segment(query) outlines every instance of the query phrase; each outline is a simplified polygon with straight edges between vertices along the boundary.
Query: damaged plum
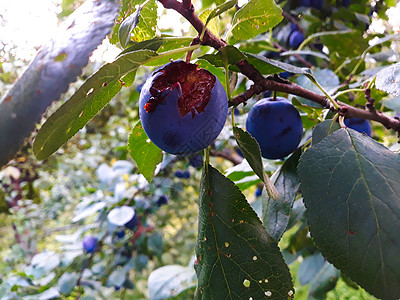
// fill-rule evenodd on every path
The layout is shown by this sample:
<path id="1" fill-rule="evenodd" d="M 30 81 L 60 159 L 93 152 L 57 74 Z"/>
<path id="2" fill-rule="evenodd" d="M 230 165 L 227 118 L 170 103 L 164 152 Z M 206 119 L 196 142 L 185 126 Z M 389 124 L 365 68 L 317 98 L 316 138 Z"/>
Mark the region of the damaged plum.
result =
<path id="1" fill-rule="evenodd" d="M 226 92 L 216 76 L 204 69 L 200 68 L 195 64 L 187 63 L 183 61 L 175 61 L 167 64 L 155 71 L 146 81 L 141 90 L 139 101 L 139 110 L 141 122 L 146 133 L 152 142 L 167 153 L 179 155 L 187 155 L 195 153 L 208 147 L 217 137 L 224 126 L 228 110 L 228 102 Z"/>

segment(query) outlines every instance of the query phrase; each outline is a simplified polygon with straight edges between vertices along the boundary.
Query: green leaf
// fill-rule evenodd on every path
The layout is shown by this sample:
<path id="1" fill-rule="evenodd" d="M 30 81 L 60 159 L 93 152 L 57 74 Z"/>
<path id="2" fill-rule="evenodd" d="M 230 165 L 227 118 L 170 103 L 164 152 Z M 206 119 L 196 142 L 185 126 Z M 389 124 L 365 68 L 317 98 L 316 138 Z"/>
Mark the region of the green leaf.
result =
<path id="1" fill-rule="evenodd" d="M 340 87 L 340 81 L 338 77 L 332 70 L 328 69 L 315 69 L 312 73 L 312 75 L 319 84 L 326 90 L 328 94 L 333 95 Z M 314 92 L 322 95 L 324 94 L 317 85 L 316 85 L 307 77 L 311 75 L 300 75 L 296 80 L 297 84 L 306 89 L 310 90 Z M 296 96 L 300 102 L 307 105 L 312 107 L 316 107 L 320 108 L 321 105 L 304 98 Z"/>
<path id="2" fill-rule="evenodd" d="M 182 292 L 195 286 L 196 286 L 196 275 L 192 267 L 186 267 L 178 265 L 168 265 L 159 268 L 155 270 L 149 275 L 148 280 L 149 300 L 164 299 L 169 299 L 174 296 L 181 294 Z"/>
<path id="3" fill-rule="evenodd" d="M 115 0 L 90 1 L 77 9 L 62 23 L 53 39 L 45 42 L 35 58 L 23 74 L 8 92 L 2 98 L 0 95 L 0 166 L 4 165 L 13 157 L 24 141 L 35 129 L 36 123 L 40 123 L 43 114 L 52 103 L 68 90 L 70 83 L 74 82 L 82 72 L 83 67 L 87 65 L 89 57 L 107 35 L 114 24 L 114 20 L 119 10 L 119 5 Z"/>
<path id="4" fill-rule="evenodd" d="M 299 55 L 308 55 L 317 57 L 330 61 L 330 58 L 326 55 L 322 53 L 314 51 L 308 50 L 290 50 L 292 51 L 287 51 L 280 53 L 280 56 L 284 56 Z"/>
<path id="5" fill-rule="evenodd" d="M 254 171 L 257 176 L 262 180 L 265 186 L 269 196 L 275 199 L 279 199 L 279 193 L 265 172 L 263 166 L 260 147 L 255 139 L 247 132 L 238 127 L 234 127 L 233 130 L 234 136 L 239 147 L 244 157 L 248 162 L 251 167 Z"/>
<path id="6" fill-rule="evenodd" d="M 282 15 L 282 9 L 274 3 L 276 2 L 272 0 L 252 0 L 244 5 L 234 16 L 232 23 L 232 33 L 235 38 L 244 39 L 249 39 L 259 34 L 267 31 L 272 28 L 276 25 L 280 23 L 283 18 Z"/>
<path id="7" fill-rule="evenodd" d="M 53 153 L 82 128 L 90 120 L 121 90 L 122 86 L 121 82 L 119 81 L 122 76 L 137 69 L 139 66 L 158 55 L 153 51 L 147 50 L 140 50 L 118 57 L 114 62 L 106 64 L 102 67 L 86 81 L 70 99 L 65 103 L 43 124 L 36 137 L 33 147 L 34 154 L 38 159 L 42 160 L 48 157 Z"/>
<path id="8" fill-rule="evenodd" d="M 322 256 L 320 252 L 317 252 L 312 255 L 305 257 L 299 266 L 298 271 L 298 276 L 300 285 L 305 285 L 309 283 L 313 280 L 324 265 L 325 261 L 324 257 Z"/>
<path id="9" fill-rule="evenodd" d="M 212 11 L 209 14 L 205 23 L 205 26 L 214 18 L 220 15 L 226 11 L 230 9 L 236 5 L 238 1 L 236 0 L 230 0 L 232 1 L 228 1 L 218 6 Z"/>
<path id="10" fill-rule="evenodd" d="M 138 25 L 134 28 L 132 32 L 133 40 L 137 42 L 147 40 L 152 38 L 155 36 L 157 24 L 157 7 L 156 0 L 149 0 L 142 4 L 146 4 L 144 5 L 140 14 L 139 21 Z"/>
<path id="11" fill-rule="evenodd" d="M 207 164 L 203 169 L 200 191 L 200 203 L 198 240 L 196 248 L 197 261 L 195 265 L 198 281 L 197 299 L 292 299 L 294 292 L 290 274 L 277 245 L 268 234 L 259 219 L 242 194 L 234 184 L 211 166 Z"/>
<path id="12" fill-rule="evenodd" d="M 368 47 L 368 41 L 363 37 L 363 33 L 358 31 L 355 31 L 343 34 L 328 35 L 324 35 L 320 36 L 321 42 L 329 49 L 329 53 L 337 52 L 341 57 L 354 57 L 362 54 L 364 50 Z"/>
<path id="13" fill-rule="evenodd" d="M 326 137 L 335 131 L 341 128 L 338 122 L 333 122 L 333 120 L 325 120 L 317 125 L 313 130 L 312 135 L 312 144 L 315 145 L 317 144 Z"/>
<path id="14" fill-rule="evenodd" d="M 132 14 L 127 17 L 121 24 L 118 31 L 118 35 L 120 43 L 124 49 L 127 46 L 130 40 L 130 35 L 132 31 L 137 25 L 139 21 L 140 14 L 143 7 L 139 5 L 139 8 Z"/>
<path id="15" fill-rule="evenodd" d="M 400 241 L 399 237 L 400 227 L 400 186 L 398 182 L 400 175 L 400 157 L 372 139 L 351 129 L 339 129 L 306 151 L 301 157 L 298 169 L 304 201 L 307 209 L 306 215 L 312 237 L 324 256 L 334 265 L 370 293 L 380 298 L 389 299 L 396 299 L 400 297 L 400 259 Z"/>
<path id="16" fill-rule="evenodd" d="M 310 299 L 319 299 L 323 300 L 326 299 L 326 294 L 335 287 L 341 273 L 331 264 L 326 261 L 323 266 L 317 274 L 316 273 L 315 279 L 311 283 L 309 289 L 309 295 Z"/>
<path id="17" fill-rule="evenodd" d="M 235 47 L 230 45 L 227 45 L 219 50 L 216 54 L 206 54 L 198 58 L 206 60 L 212 64 L 217 67 L 224 67 L 228 65 L 234 65 L 240 61 L 241 60 L 245 59 L 246 57 L 242 52 Z"/>
<path id="18" fill-rule="evenodd" d="M 140 121 L 139 120 L 133 129 L 131 134 L 129 138 L 128 146 L 130 153 L 132 157 L 136 163 L 140 172 L 146 179 L 149 183 L 153 180 L 154 174 L 156 167 L 162 160 L 163 155 L 161 150 L 150 140 L 144 130 Z"/>
<path id="19" fill-rule="evenodd" d="M 385 68 L 379 72 L 376 76 L 376 80 L 375 82 L 376 86 L 378 89 L 393 95 L 394 96 L 399 96 L 400 94 L 400 63 L 397 63 Z"/>
<path id="20" fill-rule="evenodd" d="M 244 53 L 247 57 L 248 62 L 251 64 L 264 75 L 279 73 L 283 71 L 286 71 L 297 74 L 311 74 L 311 70 L 308 68 L 302 68 L 291 65 L 290 64 L 274 60 L 259 55 L 248 53 Z"/>
<path id="21" fill-rule="evenodd" d="M 272 175 L 271 180 L 281 196 L 276 200 L 264 194 L 262 196 L 263 213 L 262 215 L 263 223 L 266 228 L 268 233 L 278 242 L 281 238 L 286 229 L 289 222 L 291 209 L 294 201 L 300 184 L 297 174 L 297 166 L 301 153 L 301 149 L 295 151 L 277 171 Z"/>
<path id="22" fill-rule="evenodd" d="M 219 19 L 212 19 L 208 20 L 208 18 L 212 12 L 212 10 L 204 10 L 199 16 L 199 18 L 215 36 L 219 37 L 220 27 Z"/>

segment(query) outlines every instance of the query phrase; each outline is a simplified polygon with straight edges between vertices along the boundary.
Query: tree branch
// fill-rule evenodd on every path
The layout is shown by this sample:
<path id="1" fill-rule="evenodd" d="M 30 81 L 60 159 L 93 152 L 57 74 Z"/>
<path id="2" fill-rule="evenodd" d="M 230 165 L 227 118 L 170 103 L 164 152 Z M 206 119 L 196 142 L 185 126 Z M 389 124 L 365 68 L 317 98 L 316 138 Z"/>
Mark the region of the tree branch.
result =
<path id="1" fill-rule="evenodd" d="M 235 65 L 241 70 L 239 71 L 255 83 L 249 90 L 236 97 L 230 102 L 229 106 L 237 106 L 238 104 L 246 102 L 247 99 L 266 90 L 272 90 L 291 94 L 299 96 L 320 104 L 324 107 L 333 110 L 330 103 L 327 100 L 325 96 L 316 93 L 305 89 L 289 81 L 282 80 L 277 77 L 269 76 L 266 78 L 252 65 L 246 60 L 242 60 Z M 345 115 L 345 117 L 356 117 L 376 121 L 381 123 L 388 129 L 392 128 L 400 134 L 400 119 L 392 118 L 386 116 L 381 112 L 376 111 L 372 109 L 360 109 L 338 101 L 340 107 L 339 112 Z M 182 0 L 184 2 L 179 2 L 176 0 L 157 0 L 167 9 L 173 9 L 182 15 L 193 26 L 200 36 L 204 29 L 204 25 L 195 13 L 193 5 L 189 7 L 188 3 L 192 1 Z M 217 50 L 228 44 L 214 35 L 207 29 L 205 29 L 203 38 L 201 42 L 202 45 L 209 46 Z"/>

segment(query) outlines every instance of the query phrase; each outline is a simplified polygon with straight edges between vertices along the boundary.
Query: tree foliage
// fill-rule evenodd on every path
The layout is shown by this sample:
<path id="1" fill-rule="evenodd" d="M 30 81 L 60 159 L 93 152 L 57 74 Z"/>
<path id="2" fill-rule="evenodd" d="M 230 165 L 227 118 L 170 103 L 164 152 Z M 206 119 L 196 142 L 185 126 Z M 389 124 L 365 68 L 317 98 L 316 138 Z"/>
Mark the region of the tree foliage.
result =
<path id="1" fill-rule="evenodd" d="M 400 225 L 399 159 L 397 141 L 400 131 L 398 92 L 400 77 L 397 49 L 399 36 L 388 25 L 384 33 L 375 33 L 369 26 L 395 4 L 390 1 L 296 1 L 250 0 L 240 8 L 237 1 L 194 1 L 158 0 L 159 7 L 177 12 L 192 28 L 178 36 L 160 26 L 156 1 L 123 0 L 114 25 L 118 5 L 112 0 L 88 1 L 86 20 L 80 31 L 68 38 L 64 50 L 55 39 L 53 48 L 43 47 L 26 72 L 0 102 L 0 115 L 8 115 L 0 124 L 0 164 L 6 164 L 47 108 L 76 78 L 93 50 L 109 31 L 109 40 L 122 49 L 119 55 L 93 73 L 45 122 L 34 137 L 33 147 L 29 143 L 1 170 L 0 210 L 11 215 L 14 244 L 1 271 L 6 275 L 0 284 L 0 299 L 49 299 L 73 296 L 77 299 L 95 299 L 113 294 L 132 299 L 136 297 L 187 299 L 194 296 L 198 299 L 322 299 L 331 297 L 344 283 L 361 298 L 396 299 L 400 297 L 400 245 L 397 237 Z M 213 73 L 224 84 L 232 113 L 218 139 L 205 152 L 186 157 L 165 154 L 149 140 L 138 118 L 138 97 L 142 83 L 155 67 L 176 59 L 191 61 Z M 298 149 L 282 160 L 263 160 L 258 143 L 245 129 L 247 113 L 255 102 L 273 94 L 288 98 L 300 113 L 304 128 L 303 137 Z M 54 237 L 62 246 L 56 252 L 37 245 L 39 232 L 53 220 L 58 223 L 65 213 L 68 233 Z M 359 118 L 373 121 L 372 138 L 345 126 L 344 118 Z M 81 240 L 90 233 L 99 240 L 94 253 L 85 253 Z M 291 36 L 296 31 L 306 38 L 294 46 Z M 252 192 L 257 188 L 263 191 L 260 197 Z M 192 222 L 198 217 L 197 233 Z M 141 285 L 148 278 L 147 289 Z M 196 254 L 190 259 L 194 247 Z"/>

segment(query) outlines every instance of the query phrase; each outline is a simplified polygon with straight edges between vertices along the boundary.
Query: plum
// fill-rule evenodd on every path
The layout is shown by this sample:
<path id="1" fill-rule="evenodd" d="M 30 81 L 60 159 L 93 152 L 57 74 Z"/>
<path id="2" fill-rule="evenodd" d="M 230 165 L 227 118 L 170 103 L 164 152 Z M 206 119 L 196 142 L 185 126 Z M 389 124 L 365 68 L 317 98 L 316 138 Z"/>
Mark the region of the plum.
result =
<path id="1" fill-rule="evenodd" d="M 83 246 L 84 250 L 88 253 L 92 253 L 96 250 L 98 241 L 97 238 L 96 238 L 92 236 L 86 236 L 83 240 Z"/>
<path id="2" fill-rule="evenodd" d="M 368 135 L 369 136 L 371 136 L 372 131 L 370 122 L 369 121 L 365 119 L 355 118 L 348 118 L 344 120 L 344 122 L 346 126 L 355 130 L 361 133 L 364 133 Z"/>
<path id="3" fill-rule="evenodd" d="M 136 213 L 135 213 L 132 218 L 132 219 L 127 222 L 124 226 L 126 228 L 132 230 L 137 226 L 138 226 L 139 222 L 138 218 Z"/>
<path id="4" fill-rule="evenodd" d="M 172 61 L 153 72 L 142 87 L 139 100 L 139 112 L 142 125 L 150 140 L 161 149 L 170 154 L 183 155 L 193 154 L 208 147 L 217 137 L 224 126 L 228 111 L 228 102 L 226 93 L 222 85 L 215 75 L 204 69 L 200 68 L 195 64 L 187 63 L 183 61 Z"/>
<path id="5" fill-rule="evenodd" d="M 303 131 L 303 126 L 301 118 L 295 107 L 285 98 L 279 97 L 275 100 L 271 97 L 260 100 L 250 109 L 246 122 L 246 129 L 257 141 L 260 147 L 261 151 L 263 157 L 269 159 L 282 159 L 295 150 L 300 143 Z"/>
<path id="6" fill-rule="evenodd" d="M 297 49 L 300 45 L 305 39 L 305 38 L 304 34 L 300 31 L 296 30 L 291 33 L 289 37 L 289 45 L 292 49 L 293 48 Z"/>
<path id="7" fill-rule="evenodd" d="M 166 195 L 162 195 L 157 199 L 156 204 L 159 208 L 160 207 L 163 205 L 168 204 L 168 197 Z"/>
<path id="8" fill-rule="evenodd" d="M 122 229 L 120 229 L 116 234 L 119 239 L 120 239 L 124 238 L 125 234 L 125 231 Z"/>

